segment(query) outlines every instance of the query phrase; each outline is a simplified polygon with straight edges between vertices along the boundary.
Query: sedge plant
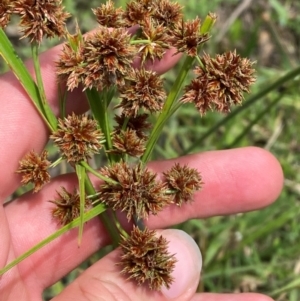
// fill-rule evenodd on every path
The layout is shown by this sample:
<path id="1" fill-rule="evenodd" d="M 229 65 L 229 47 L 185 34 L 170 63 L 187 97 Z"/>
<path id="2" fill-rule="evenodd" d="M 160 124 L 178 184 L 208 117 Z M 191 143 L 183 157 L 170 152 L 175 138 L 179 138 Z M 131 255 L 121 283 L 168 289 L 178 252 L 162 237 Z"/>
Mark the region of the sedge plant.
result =
<path id="1" fill-rule="evenodd" d="M 16 172 L 20 175 L 21 184 L 33 183 L 33 193 L 40 191 L 51 179 L 49 170 L 65 161 L 75 170 L 79 186 L 72 192 L 63 187 L 57 187 L 57 198 L 48 201 L 52 204 L 50 214 L 60 227 L 58 231 L 0 270 L 0 275 L 57 237 L 77 226 L 79 230 L 78 239 L 79 246 L 84 230 L 84 223 L 97 216 L 101 219 L 110 235 L 113 246 L 121 248 L 122 254 L 117 264 L 125 277 L 135 280 L 138 285 L 147 284 L 152 290 L 159 290 L 164 286 L 168 288 L 173 281 L 172 274 L 176 261 L 176 256 L 168 253 L 168 241 L 145 226 L 145 219 L 160 212 L 167 206 L 187 206 L 193 199 L 194 192 L 201 189 L 204 181 L 199 170 L 177 163 L 160 176 L 146 166 L 165 124 L 185 103 L 193 103 L 201 118 L 209 109 L 228 114 L 233 105 L 239 105 L 255 80 L 253 64 L 249 59 L 240 57 L 234 50 L 212 57 L 208 54 L 201 52 L 203 44 L 209 42 L 211 29 L 216 20 L 216 14 L 210 13 L 201 21 L 198 17 L 193 20 L 185 20 L 183 9 L 178 3 L 167 0 L 129 0 L 125 8 L 117 8 L 111 0 L 92 10 L 99 26 L 90 34 L 82 35 L 78 26 L 74 35 L 66 30 L 66 23 L 70 15 L 63 7 L 62 1 L 46 0 L 19 0 L 15 1 L 2 1 L 0 7 L 0 53 L 22 85 L 49 129 L 49 137 L 60 153 L 58 160 L 50 163 L 47 150 L 37 153 L 34 149 L 22 159 Z M 58 84 L 63 92 L 60 96 L 61 108 L 60 116 L 56 116 L 48 104 L 40 69 L 39 50 L 43 39 L 57 37 L 66 39 L 56 66 Z M 5 33 L 5 28 L 12 14 L 19 16 L 22 38 L 27 38 L 31 45 L 35 76 L 31 75 L 15 52 Z M 169 49 L 184 61 L 170 90 L 166 91 L 162 77 L 150 68 L 154 61 L 162 60 Z M 67 94 L 77 88 L 87 97 L 90 112 L 80 115 L 74 113 L 66 114 L 65 103 Z M 101 152 L 107 158 L 97 166 L 91 165 L 91 159 Z M 189 84 L 185 80 L 191 69 L 195 76 Z M 97 185 L 91 180 L 91 176 L 98 178 Z"/>

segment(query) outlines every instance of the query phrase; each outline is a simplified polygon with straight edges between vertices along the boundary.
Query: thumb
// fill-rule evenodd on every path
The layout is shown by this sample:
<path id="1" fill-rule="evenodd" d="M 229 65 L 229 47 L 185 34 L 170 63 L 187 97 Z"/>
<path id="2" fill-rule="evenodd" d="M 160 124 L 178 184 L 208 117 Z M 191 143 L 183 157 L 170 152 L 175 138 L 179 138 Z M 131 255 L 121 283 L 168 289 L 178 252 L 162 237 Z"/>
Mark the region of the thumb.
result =
<path id="1" fill-rule="evenodd" d="M 104 300 L 108 301 L 121 300 L 128 301 L 153 300 L 158 301 L 173 300 L 188 301 L 194 295 L 198 285 L 202 263 L 202 259 L 200 251 L 193 239 L 187 234 L 180 230 L 164 230 L 159 233 L 169 241 L 168 249 L 170 254 L 175 254 L 177 261 L 173 273 L 174 281 L 169 289 L 163 288 L 161 292 L 152 291 L 145 286 L 139 286 L 133 281 L 126 280 L 126 276 L 120 274 L 120 267 L 116 265 L 120 258 L 120 249 L 115 250 L 89 268 L 84 272 L 58 296 L 52 300 L 59 301 L 76 300 L 85 301 Z"/>

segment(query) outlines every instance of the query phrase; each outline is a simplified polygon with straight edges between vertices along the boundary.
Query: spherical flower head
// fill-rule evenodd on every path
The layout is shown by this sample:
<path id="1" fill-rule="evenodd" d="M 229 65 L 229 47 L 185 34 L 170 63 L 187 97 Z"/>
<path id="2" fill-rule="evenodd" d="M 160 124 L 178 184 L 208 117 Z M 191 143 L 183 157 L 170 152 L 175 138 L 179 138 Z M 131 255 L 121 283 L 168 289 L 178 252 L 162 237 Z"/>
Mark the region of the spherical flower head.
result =
<path id="1" fill-rule="evenodd" d="M 63 12 L 62 0 L 18 0 L 13 2 L 13 12 L 20 15 L 20 25 L 23 29 L 22 30 L 23 34 L 23 38 L 29 37 L 30 42 L 36 42 L 39 44 L 41 43 L 44 36 L 51 38 L 56 36 L 61 38 L 65 33 L 65 23 L 66 19 L 70 16 L 69 13 Z"/>
<path id="2" fill-rule="evenodd" d="M 180 206 L 184 203 L 191 202 L 193 199 L 193 194 L 197 191 L 201 189 L 203 184 L 201 175 L 196 169 L 190 168 L 186 165 L 182 166 L 180 164 L 176 163 L 170 170 L 164 173 L 165 179 L 169 188 L 173 193 L 175 203 Z"/>
<path id="3" fill-rule="evenodd" d="M 22 175 L 21 183 L 23 184 L 34 183 L 34 193 L 40 190 L 42 186 L 50 181 L 50 175 L 48 172 L 48 170 L 50 163 L 47 159 L 48 152 L 45 150 L 39 155 L 33 151 L 31 151 L 20 161 L 18 170 L 16 172 Z"/>
<path id="4" fill-rule="evenodd" d="M 117 114 L 114 119 L 117 123 L 118 124 L 114 127 L 116 133 L 120 133 L 123 128 L 123 127 L 126 123 L 126 128 L 134 130 L 137 136 L 141 139 L 146 139 L 147 137 L 146 133 L 145 132 L 151 128 L 151 124 L 147 121 L 148 115 L 149 114 L 139 114 L 135 116 L 127 117 L 123 114 L 119 116 Z"/>
<path id="5" fill-rule="evenodd" d="M 174 280 L 171 274 L 175 267 L 176 260 L 173 255 L 170 255 L 168 251 L 168 243 L 166 239 L 161 236 L 157 236 L 154 230 L 146 229 L 142 231 L 135 227 L 134 227 L 129 238 L 123 238 L 120 244 L 122 253 L 120 265 L 123 267 L 122 272 L 123 274 L 128 275 L 128 279 L 133 279 L 140 285 L 145 283 L 149 285 L 150 289 L 155 290 L 159 290 L 164 286 L 169 288 L 173 281 Z"/>
<path id="6" fill-rule="evenodd" d="M 140 138 L 137 134 L 135 130 L 131 129 L 127 129 L 124 131 L 122 131 L 118 133 L 114 133 L 112 141 L 114 147 L 111 152 L 123 154 L 127 154 L 134 157 L 139 157 L 143 155 L 145 151 L 145 140 Z"/>
<path id="7" fill-rule="evenodd" d="M 129 76 L 126 85 L 119 88 L 121 103 L 115 107 L 120 107 L 123 109 L 122 113 L 126 116 L 137 116 L 138 112 L 141 108 L 152 113 L 160 111 L 162 109 L 163 103 L 166 97 L 166 94 L 163 88 L 163 83 L 160 77 L 154 72 L 149 70 L 142 69 L 140 70 L 133 70 Z"/>
<path id="8" fill-rule="evenodd" d="M 120 210 L 126 212 L 128 221 L 134 217 L 141 218 L 147 218 L 149 214 L 156 214 L 172 201 L 170 197 L 166 194 L 166 187 L 164 183 L 156 179 L 156 174 L 150 171 L 141 164 L 131 168 L 126 162 L 119 162 L 111 166 L 101 169 L 101 173 L 113 181 L 104 183 L 99 187 L 99 197 L 101 201 L 114 210 Z"/>
<path id="9" fill-rule="evenodd" d="M 9 22 L 10 20 L 11 12 L 10 1 L 6 0 L 1 0 L 0 5 L 0 28 L 5 28 Z"/>
<path id="10" fill-rule="evenodd" d="M 94 120 L 88 118 L 87 116 L 83 115 L 78 116 L 73 113 L 64 119 L 59 119 L 58 124 L 58 128 L 50 137 L 59 148 L 62 153 L 64 158 L 66 158 L 68 162 L 77 163 L 82 160 L 86 160 L 94 153 L 98 153 L 102 146 L 100 140 L 103 136 L 97 126 L 97 122 Z"/>
<path id="11" fill-rule="evenodd" d="M 171 32 L 170 29 L 172 30 L 177 23 L 181 21 L 183 16 L 182 11 L 182 7 L 179 3 L 175 2 L 172 2 L 168 0 L 161 0 L 159 1 L 154 1 L 154 9 L 152 17 L 154 19 L 158 22 L 156 23 L 163 25 L 168 32 Z"/>
<path id="12" fill-rule="evenodd" d="M 114 3 L 110 0 L 106 2 L 106 3 L 95 9 L 91 9 L 96 17 L 98 23 L 102 26 L 104 26 L 114 28 L 126 27 L 125 21 L 123 18 L 124 12 L 122 8 L 115 8 Z"/>
<path id="13" fill-rule="evenodd" d="M 150 19 L 145 19 L 141 28 L 141 33 L 139 39 L 148 41 L 148 43 L 138 44 L 137 45 L 138 52 L 141 58 L 142 65 L 150 59 L 153 63 L 155 59 L 161 60 L 166 52 L 166 50 L 170 48 L 169 41 L 170 39 L 165 27 L 162 25 L 149 18 Z"/>
<path id="14" fill-rule="evenodd" d="M 75 189 L 73 193 L 68 192 L 63 186 L 60 191 L 58 191 L 57 190 L 58 198 L 54 200 L 50 200 L 51 203 L 55 204 L 55 206 L 51 211 L 53 217 L 58 223 L 59 224 L 63 226 L 69 223 L 75 219 L 80 216 L 80 198 L 79 194 Z M 85 200 L 85 204 L 84 206 L 85 210 L 89 209 L 91 206 L 91 201 L 88 199 Z"/>
<path id="15" fill-rule="evenodd" d="M 131 71 L 133 59 L 136 54 L 136 48 L 130 44 L 130 39 L 131 37 L 125 29 L 121 28 L 111 29 L 101 26 L 92 36 L 91 36 L 85 41 L 83 51 L 85 65 L 84 70 L 85 74 L 84 87 L 89 88 L 95 87 L 99 90 L 115 85 L 120 86 L 124 85 L 125 82 L 124 77 Z"/>
<path id="16" fill-rule="evenodd" d="M 82 44 L 78 46 L 76 50 L 72 48 L 69 44 L 64 44 L 59 60 L 56 64 L 57 74 L 60 81 L 66 82 L 67 89 L 71 91 L 79 86 L 79 84 L 83 83 L 86 76 L 84 65 L 85 67 L 83 52 L 83 48 Z"/>
<path id="17" fill-rule="evenodd" d="M 201 20 L 197 17 L 196 19 L 189 21 L 182 21 L 177 23 L 172 33 L 172 45 L 177 48 L 176 54 L 182 52 L 188 55 L 193 57 L 197 55 L 198 51 L 198 46 L 206 42 L 209 38 L 208 34 L 202 34 L 200 30 L 201 26 Z"/>
<path id="18" fill-rule="evenodd" d="M 181 99 L 182 102 L 194 102 L 201 114 L 204 114 L 208 108 L 215 109 L 218 111 L 226 113 L 229 112 L 232 105 L 240 104 L 244 98 L 243 93 L 245 92 L 249 93 L 250 89 L 249 88 L 255 81 L 254 70 L 252 66 L 253 62 L 246 58 L 242 58 L 234 52 L 227 52 L 221 55 L 217 55 L 216 58 L 212 58 L 206 53 L 201 60 L 203 67 L 197 66 L 194 73 L 198 76 L 189 85 L 185 87 L 185 92 Z"/>
<path id="19" fill-rule="evenodd" d="M 150 16 L 152 16 L 155 8 L 153 4 L 155 2 L 157 2 L 157 0 L 130 0 L 126 5 L 126 9 L 124 15 L 124 17 L 126 21 L 128 27 L 136 25 L 136 24 L 143 25 L 145 20 L 149 19 Z"/>

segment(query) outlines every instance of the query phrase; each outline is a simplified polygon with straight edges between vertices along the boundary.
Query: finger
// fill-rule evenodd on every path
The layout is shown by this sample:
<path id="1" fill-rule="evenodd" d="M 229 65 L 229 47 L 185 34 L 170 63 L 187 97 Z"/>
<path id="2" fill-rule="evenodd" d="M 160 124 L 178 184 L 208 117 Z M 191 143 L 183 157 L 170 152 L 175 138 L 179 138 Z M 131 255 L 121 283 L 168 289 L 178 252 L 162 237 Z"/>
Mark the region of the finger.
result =
<path id="1" fill-rule="evenodd" d="M 195 292 L 198 285 L 202 263 L 201 255 L 197 245 L 190 236 L 183 232 L 178 230 L 165 230 L 160 233 L 169 241 L 169 254 L 176 254 L 177 262 L 173 273 L 174 281 L 169 290 L 165 288 L 160 292 L 151 291 L 145 286 L 137 286 L 135 282 L 126 280 L 126 277 L 120 274 L 121 268 L 115 264 L 120 261 L 120 250 L 115 250 L 88 269 L 59 295 L 52 301 L 69 300 L 79 300 L 84 301 L 97 300 L 101 299 L 106 301 L 121 300 L 136 301 L 134 300 L 162 301 L 171 299 L 175 301 L 177 300 L 184 301 L 190 300 Z"/>
<path id="2" fill-rule="evenodd" d="M 230 294 L 223 294 L 205 293 L 201 293 L 203 294 L 198 294 L 194 296 L 191 300 L 192 301 L 272 301 L 274 300 L 265 295 L 253 293 Z"/>
<path id="3" fill-rule="evenodd" d="M 22 87 L 12 73 L 6 73 L 0 77 L 0 90 L 1 94 L 0 103 L 1 110 L 0 111 L 0 141 L 2 141 L 0 148 L 0 166 L 6 166 L 6 168 L 0 170 L 0 181 L 1 185 L 0 194 L 0 201 L 5 199 L 9 195 L 16 189 L 20 182 L 20 175 L 15 174 L 19 162 L 24 155 L 33 149 L 39 153 L 44 147 L 48 139 L 48 130 L 31 101 Z M 58 61 L 61 45 L 59 45 L 41 54 L 40 58 L 43 81 L 45 84 L 45 90 L 48 102 L 56 115 L 59 115 L 58 89 L 55 66 L 55 62 Z M 81 113 L 87 109 L 87 104 L 83 93 L 77 90 L 68 95 L 67 104 L 67 112 L 75 111 L 74 112 Z M 171 56 L 175 52 L 171 49 L 166 55 L 166 59 L 162 62 L 157 61 L 150 67 L 160 73 L 165 71 L 173 66 L 178 60 L 180 56 Z M 31 61 L 27 65 L 32 75 L 33 73 L 33 67 Z"/>
<path id="4" fill-rule="evenodd" d="M 152 228 L 159 228 L 173 225 L 191 218 L 198 218 L 254 210 L 266 206 L 275 200 L 279 195 L 283 181 L 282 170 L 276 159 L 269 153 L 261 149 L 249 147 L 240 149 L 217 151 L 183 157 L 175 161 L 183 163 L 189 163 L 190 167 L 197 168 L 202 174 L 204 185 L 202 190 L 195 195 L 195 201 L 180 208 L 173 206 L 167 208 L 156 217 L 149 218 L 148 225 Z M 34 194 L 29 193 L 5 207 L 14 241 L 13 247 L 17 255 L 20 255 L 46 237 L 57 230 L 57 225 L 52 219 L 50 213 L 51 204 L 47 201 L 56 197 L 56 191 L 61 185 L 71 192 L 77 183 L 76 176 L 72 176 L 62 176 L 55 179 L 48 185 L 46 185 L 40 193 Z M 52 242 L 46 249 L 42 249 L 30 257 L 31 266 L 27 267 L 27 263 L 25 259 L 23 268 L 34 272 L 38 279 L 43 278 L 46 286 L 56 281 L 90 255 L 108 242 L 107 234 L 98 219 L 94 219 L 86 224 L 84 230 L 84 241 L 78 250 L 77 245 L 78 230 L 74 229 L 67 234 Z M 174 160 L 152 163 L 151 166 L 158 172 L 168 169 L 174 164 Z M 59 270 L 55 267 L 63 260 L 63 264 Z"/>
<path id="5" fill-rule="evenodd" d="M 168 161 L 156 162 L 151 163 L 150 166 L 157 171 L 166 170 L 176 162 L 188 165 L 199 170 L 203 178 L 203 189 L 193 195 L 196 201 L 192 204 L 186 204 L 179 208 L 172 206 L 166 208 L 163 213 L 149 218 L 148 222 L 151 227 L 161 227 L 168 226 L 171 222 L 176 224 L 192 218 L 199 218 L 218 215 L 224 215 L 250 211 L 265 207 L 278 198 L 283 186 L 283 173 L 280 165 L 277 159 L 270 153 L 261 148 L 251 147 L 221 151 L 216 151 L 201 153 L 196 155 L 192 155 Z"/>

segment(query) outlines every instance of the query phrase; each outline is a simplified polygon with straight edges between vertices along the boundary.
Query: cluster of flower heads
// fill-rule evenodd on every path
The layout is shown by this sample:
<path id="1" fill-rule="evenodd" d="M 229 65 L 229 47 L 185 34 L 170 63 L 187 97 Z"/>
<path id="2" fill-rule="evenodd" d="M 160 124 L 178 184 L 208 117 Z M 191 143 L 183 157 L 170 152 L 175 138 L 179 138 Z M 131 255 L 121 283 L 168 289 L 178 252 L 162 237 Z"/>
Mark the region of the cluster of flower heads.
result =
<path id="1" fill-rule="evenodd" d="M 10 19 L 11 14 L 15 14 L 20 17 L 20 21 L 19 25 L 23 34 L 22 38 L 28 37 L 31 42 L 37 42 L 39 45 L 42 41 L 44 36 L 48 38 L 59 37 L 63 37 L 65 34 L 65 25 L 66 19 L 70 17 L 70 14 L 64 11 L 64 7 L 62 5 L 62 0 L 19 0 L 13 1 L 3 0 L 0 5 L 0 27 L 6 27 Z"/>
<path id="2" fill-rule="evenodd" d="M 208 34 L 201 34 L 201 22 L 199 18 L 189 21 L 184 21 L 181 6 L 168 0 L 132 0 L 127 3 L 126 9 L 116 8 L 112 0 L 93 10 L 99 26 L 95 32 L 83 37 L 79 32 L 72 38 L 68 33 L 69 43 L 64 44 L 61 56 L 57 64 L 58 79 L 65 82 L 69 91 L 79 87 L 101 91 L 111 91 L 110 88 L 117 88 L 119 103 L 114 107 L 120 111 L 114 118 L 116 125 L 106 141 L 96 121 L 86 115 L 77 115 L 73 113 L 58 121 L 57 129 L 49 136 L 61 152 L 63 158 L 73 165 L 88 161 L 90 157 L 104 149 L 108 155 L 116 155 L 117 160 L 105 167 L 101 168 L 99 172 L 105 180 L 97 187 L 96 202 L 100 202 L 112 210 L 124 212 L 128 220 L 135 224 L 130 235 L 123 237 L 120 244 L 122 252 L 122 272 L 139 284 L 148 283 L 151 289 L 158 290 L 163 286 L 169 287 L 173 280 L 171 275 L 176 261 L 173 255 L 169 255 L 167 248 L 167 241 L 153 231 L 140 226 L 137 222 L 162 211 L 167 205 L 174 204 L 180 206 L 193 200 L 193 194 L 203 186 L 202 178 L 197 170 L 177 163 L 158 178 L 156 173 L 150 170 L 143 163 L 131 164 L 127 157 L 141 157 L 146 150 L 147 132 L 151 127 L 147 116 L 162 111 L 167 96 L 161 79 L 158 74 L 148 69 L 144 63 L 162 59 L 168 49 L 175 48 L 175 53 L 185 53 L 191 57 L 198 57 L 198 64 L 194 69 L 195 79 L 185 87 L 184 92 L 179 101 L 183 103 L 193 102 L 202 116 L 209 110 L 228 112 L 232 105 L 240 104 L 243 99 L 243 92 L 249 92 L 249 87 L 255 81 L 251 60 L 242 58 L 234 52 L 228 52 L 213 58 L 206 54 L 198 56 L 199 46 L 209 39 Z M 39 43 L 44 37 L 61 36 L 65 34 L 63 28 L 68 14 L 64 12 L 60 1 L 46 0 L 16 0 L 12 6 L 5 0 L 0 5 L 0 26 L 5 27 L 12 12 L 20 15 L 24 36 Z M 34 193 L 51 180 L 48 171 L 50 165 L 45 150 L 40 156 L 33 151 L 21 161 L 17 172 L 22 175 L 22 183 L 34 183 Z M 69 192 L 63 187 L 53 202 L 52 216 L 63 226 L 80 216 L 80 199 L 78 191 Z M 91 201 L 87 198 L 85 202 L 85 211 L 92 206 Z M 140 63 L 140 69 L 134 69 L 133 67 L 136 57 Z M 132 36 L 127 29 L 136 25 L 136 31 Z"/>

